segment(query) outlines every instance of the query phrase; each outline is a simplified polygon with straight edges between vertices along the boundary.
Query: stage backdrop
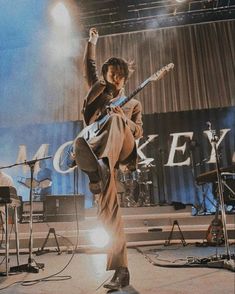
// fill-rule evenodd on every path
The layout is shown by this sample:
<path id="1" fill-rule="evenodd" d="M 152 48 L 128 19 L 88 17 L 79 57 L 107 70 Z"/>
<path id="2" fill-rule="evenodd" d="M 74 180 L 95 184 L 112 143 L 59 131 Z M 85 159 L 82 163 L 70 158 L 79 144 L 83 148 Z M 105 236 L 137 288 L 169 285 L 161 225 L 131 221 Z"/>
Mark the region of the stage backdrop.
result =
<path id="1" fill-rule="evenodd" d="M 211 141 L 211 137 L 212 133 L 217 135 L 219 140 L 217 144 L 220 160 L 221 167 L 229 167 L 235 163 L 235 107 L 225 108 L 179 112 L 175 112 L 163 114 L 144 115 L 144 132 L 145 136 L 144 141 L 151 140 L 145 148 L 147 157 L 154 158 L 153 165 L 151 169 L 153 184 L 153 194 L 154 202 L 165 203 L 180 202 L 186 204 L 194 203 L 197 196 L 198 190 L 195 186 L 195 180 L 201 174 L 215 169 L 215 155 L 212 148 Z M 158 135 L 153 140 L 151 136 L 148 136 L 153 134 Z M 211 128 L 212 132 L 208 129 Z"/>
<path id="2" fill-rule="evenodd" d="M 195 179 L 199 174 L 215 169 L 215 156 L 212 149 L 211 140 L 212 133 L 218 136 L 217 144 L 220 155 L 222 167 L 229 167 L 235 160 L 235 107 L 214 109 L 144 115 L 144 135 L 138 143 L 139 162 L 150 162 L 147 173 L 148 178 L 153 182 L 151 186 L 151 203 L 166 203 L 179 202 L 192 205 L 195 201 Z M 92 207 L 92 196 L 88 188 L 88 179 L 81 171 L 69 170 L 61 165 L 60 160 L 67 144 L 76 137 L 82 127 L 82 121 L 71 122 L 39 124 L 8 128 L 0 128 L 1 143 L 0 148 L 0 166 L 4 166 L 50 155 L 54 158 L 45 160 L 46 168 L 51 169 L 52 189 L 52 194 L 61 194 L 82 193 L 86 199 L 86 207 Z M 25 165 L 20 165 L 4 170 L 9 174 L 13 176 L 19 195 L 22 195 L 24 200 L 28 200 L 30 190 L 23 185 L 25 178 L 29 178 L 29 167 Z M 34 174 L 34 178 L 37 179 L 40 168 L 36 163 Z M 143 165 L 137 166 L 140 170 Z"/>

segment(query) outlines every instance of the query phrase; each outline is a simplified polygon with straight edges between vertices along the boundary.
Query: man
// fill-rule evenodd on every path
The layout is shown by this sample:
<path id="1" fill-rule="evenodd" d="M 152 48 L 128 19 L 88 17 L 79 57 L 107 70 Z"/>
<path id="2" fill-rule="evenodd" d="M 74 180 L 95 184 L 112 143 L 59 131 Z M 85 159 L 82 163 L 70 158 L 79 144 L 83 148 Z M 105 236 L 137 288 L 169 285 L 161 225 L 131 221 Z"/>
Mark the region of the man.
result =
<path id="1" fill-rule="evenodd" d="M 75 159 L 78 166 L 88 175 L 90 182 L 90 190 L 95 194 L 100 194 L 98 202 L 99 208 L 98 214 L 104 225 L 112 241 L 108 254 L 107 261 L 107 270 L 115 270 L 114 276 L 110 282 L 103 287 L 113 290 L 129 285 L 129 273 L 128 269 L 126 243 L 120 211 L 114 177 L 115 169 L 120 164 L 126 164 L 133 171 L 136 167 L 136 162 L 137 154 L 136 150 L 135 139 L 141 137 L 143 132 L 142 125 L 141 105 L 139 101 L 132 99 L 122 107 L 117 106 L 109 108 L 109 116 L 95 136 L 86 140 L 78 136 L 75 140 L 74 145 Z M 120 58 L 113 57 L 109 59 L 103 64 L 102 69 L 103 80 L 98 79 L 96 64 L 96 43 L 98 39 L 98 33 L 96 29 L 92 28 L 89 33 L 89 40 L 85 52 L 84 65 L 85 77 L 90 89 L 85 99 L 83 113 L 86 124 L 88 125 L 95 121 L 107 108 L 107 104 L 115 101 L 123 95 L 123 88 L 130 74 L 129 64 L 124 60 Z"/>

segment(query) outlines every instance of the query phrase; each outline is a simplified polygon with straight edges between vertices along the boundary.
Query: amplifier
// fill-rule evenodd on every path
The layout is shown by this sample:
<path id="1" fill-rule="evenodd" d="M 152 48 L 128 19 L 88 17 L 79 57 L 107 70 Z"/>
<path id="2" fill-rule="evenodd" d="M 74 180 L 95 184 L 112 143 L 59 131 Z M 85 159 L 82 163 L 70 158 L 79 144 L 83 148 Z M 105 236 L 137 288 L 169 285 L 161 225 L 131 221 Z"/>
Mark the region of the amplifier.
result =
<path id="1" fill-rule="evenodd" d="M 44 205 L 43 201 L 33 201 L 32 222 L 43 222 L 44 216 Z M 23 201 L 22 204 L 21 209 L 21 213 L 19 214 L 21 223 L 28 222 L 30 221 L 30 201 Z"/>
<path id="2" fill-rule="evenodd" d="M 83 220 L 85 217 L 85 210 L 84 206 L 85 200 L 85 196 L 83 195 L 52 195 L 48 196 L 45 196 L 44 205 L 44 221 L 47 222 L 68 222 L 75 221 L 78 217 L 78 220 Z"/>
<path id="3" fill-rule="evenodd" d="M 33 201 L 33 213 L 36 212 L 43 212 L 44 210 L 44 206 L 43 201 Z M 23 201 L 22 203 L 22 207 L 23 213 L 26 212 L 30 212 L 30 201 Z"/>

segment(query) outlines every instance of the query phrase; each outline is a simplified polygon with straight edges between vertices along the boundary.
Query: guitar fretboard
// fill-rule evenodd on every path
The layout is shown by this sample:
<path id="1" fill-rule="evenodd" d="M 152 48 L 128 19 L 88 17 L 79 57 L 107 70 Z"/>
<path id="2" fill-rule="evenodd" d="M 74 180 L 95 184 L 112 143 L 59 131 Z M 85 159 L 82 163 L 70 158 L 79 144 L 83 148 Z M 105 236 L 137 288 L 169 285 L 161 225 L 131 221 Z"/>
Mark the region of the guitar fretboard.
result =
<path id="1" fill-rule="evenodd" d="M 136 89 L 128 96 L 126 97 L 121 97 L 116 101 L 110 104 L 112 105 L 109 106 L 118 106 L 122 107 L 123 106 L 129 101 L 139 92 L 151 81 L 148 79 L 146 80 Z"/>

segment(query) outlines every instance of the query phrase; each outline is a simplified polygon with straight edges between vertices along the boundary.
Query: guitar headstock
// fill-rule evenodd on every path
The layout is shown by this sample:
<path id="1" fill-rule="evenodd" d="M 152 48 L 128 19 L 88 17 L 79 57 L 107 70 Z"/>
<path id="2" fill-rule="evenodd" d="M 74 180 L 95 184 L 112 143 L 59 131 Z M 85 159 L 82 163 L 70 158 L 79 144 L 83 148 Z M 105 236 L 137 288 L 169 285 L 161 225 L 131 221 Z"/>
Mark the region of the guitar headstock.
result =
<path id="1" fill-rule="evenodd" d="M 166 73 L 173 69 L 174 68 L 174 64 L 172 63 L 171 63 L 167 64 L 167 65 L 163 67 L 155 73 L 148 79 L 151 81 L 156 81 L 164 77 Z"/>

